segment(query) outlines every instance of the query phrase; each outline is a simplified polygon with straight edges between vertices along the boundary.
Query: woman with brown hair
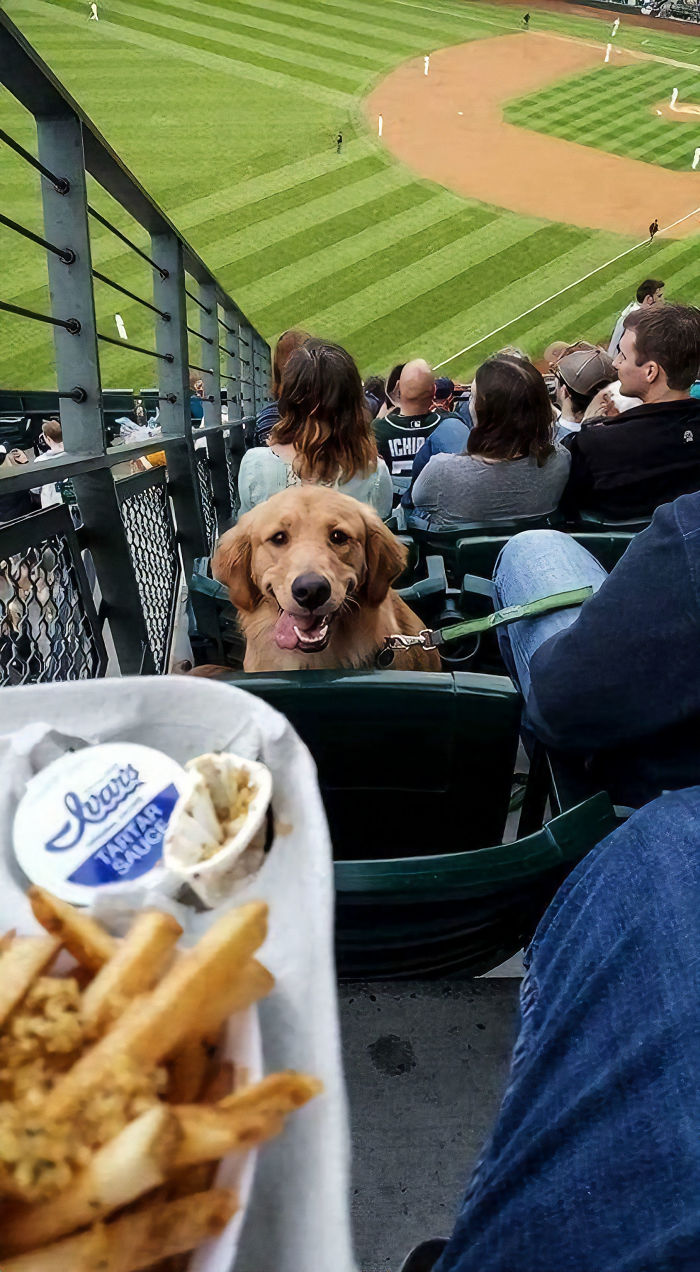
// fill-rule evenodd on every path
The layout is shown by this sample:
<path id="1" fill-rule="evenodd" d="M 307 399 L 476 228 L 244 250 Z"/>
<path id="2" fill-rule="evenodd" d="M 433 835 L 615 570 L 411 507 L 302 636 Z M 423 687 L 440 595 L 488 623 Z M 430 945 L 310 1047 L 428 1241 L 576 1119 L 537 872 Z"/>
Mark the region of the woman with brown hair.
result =
<path id="1" fill-rule="evenodd" d="M 412 493 L 416 514 L 428 518 L 433 528 L 445 528 L 465 522 L 500 522 L 544 516 L 557 507 L 568 477 L 570 462 L 569 451 L 554 440 L 552 408 L 543 376 L 528 360 L 501 355 L 488 359 L 478 370 L 474 381 L 472 415 L 475 421 L 464 454 L 435 454 L 417 478 Z"/>
<path id="2" fill-rule="evenodd" d="M 278 400 L 280 395 L 283 372 L 289 357 L 310 338 L 308 333 L 294 329 L 289 329 L 281 334 L 277 341 L 273 356 L 271 390 L 273 400 L 265 405 L 258 414 L 254 435 L 254 445 L 265 446 L 271 431 L 279 419 L 279 409 Z"/>
<path id="3" fill-rule="evenodd" d="M 370 505 L 384 518 L 391 513 L 393 489 L 390 475 L 383 460 L 379 457 L 364 398 L 360 376 L 354 361 L 342 347 L 318 339 L 309 339 L 291 354 L 284 370 L 279 400 L 280 419 L 270 433 L 267 447 L 252 449 L 244 456 L 239 473 L 240 514 L 289 486 L 308 482 L 327 485 Z"/>

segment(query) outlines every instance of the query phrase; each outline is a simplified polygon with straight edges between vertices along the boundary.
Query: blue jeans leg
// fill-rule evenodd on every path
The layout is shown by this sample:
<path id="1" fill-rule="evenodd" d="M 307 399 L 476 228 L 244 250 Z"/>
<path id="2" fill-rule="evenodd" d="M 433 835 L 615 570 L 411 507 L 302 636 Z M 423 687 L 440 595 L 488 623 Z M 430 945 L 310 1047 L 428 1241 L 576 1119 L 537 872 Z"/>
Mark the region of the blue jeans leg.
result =
<path id="1" fill-rule="evenodd" d="M 607 576 L 606 572 L 591 554 L 569 535 L 550 530 L 529 530 L 514 536 L 501 551 L 495 568 L 493 580 L 500 608 L 537 599 L 568 590 L 590 585 L 597 591 Z M 579 611 L 577 606 L 533 619 L 522 620 L 508 627 L 499 629 L 499 641 L 502 654 L 511 674 L 518 683 L 526 701 L 530 686 L 529 666 L 531 657 L 543 642 L 572 623 Z"/>
<path id="2" fill-rule="evenodd" d="M 700 1084 L 697 1079 L 700 1036 L 700 786 L 662 796 L 636 813 L 576 866 L 548 908 L 528 949 L 521 999 L 521 1027 L 512 1062 L 509 1084 L 491 1139 L 472 1178 L 453 1233 L 434 1272 L 697 1272 L 700 1262 Z"/>

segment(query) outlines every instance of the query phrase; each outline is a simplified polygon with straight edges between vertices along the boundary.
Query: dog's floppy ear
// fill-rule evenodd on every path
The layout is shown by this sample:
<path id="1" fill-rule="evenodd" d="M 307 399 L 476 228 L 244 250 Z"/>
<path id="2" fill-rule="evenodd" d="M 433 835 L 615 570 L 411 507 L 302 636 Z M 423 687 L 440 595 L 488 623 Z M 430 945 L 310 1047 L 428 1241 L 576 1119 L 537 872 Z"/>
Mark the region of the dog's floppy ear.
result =
<path id="1" fill-rule="evenodd" d="M 385 599 L 393 580 L 397 578 L 405 567 L 407 555 L 407 549 L 388 529 L 376 514 L 371 514 L 365 510 L 365 519 L 367 530 L 365 553 L 366 553 L 366 576 L 361 590 L 369 606 L 378 607 Z"/>
<path id="2" fill-rule="evenodd" d="M 250 535 L 246 527 L 240 524 L 224 534 L 220 540 L 212 561 L 212 576 L 227 586 L 231 600 L 237 610 L 252 611 L 261 599 L 261 594 L 256 585 L 252 575 L 252 543 Z"/>

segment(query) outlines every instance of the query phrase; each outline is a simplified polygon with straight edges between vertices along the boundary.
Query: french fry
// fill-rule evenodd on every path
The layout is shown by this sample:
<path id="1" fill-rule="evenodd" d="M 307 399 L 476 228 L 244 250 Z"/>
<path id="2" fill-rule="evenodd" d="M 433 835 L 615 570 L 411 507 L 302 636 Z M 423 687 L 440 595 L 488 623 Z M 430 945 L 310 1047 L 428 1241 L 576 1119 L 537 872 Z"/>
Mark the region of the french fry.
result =
<path id="1" fill-rule="evenodd" d="M 55 939 L 48 936 L 15 937 L 7 947 L 0 952 L 0 1027 L 25 996 L 34 981 L 57 954 L 61 944 Z"/>
<path id="2" fill-rule="evenodd" d="M 38 922 L 52 935 L 56 937 L 80 965 L 96 973 L 116 952 L 119 943 L 96 921 L 40 887 L 32 886 L 28 893 L 33 912 Z"/>
<path id="3" fill-rule="evenodd" d="M 196 1105 L 173 1106 L 183 1135 L 172 1161 L 176 1169 L 206 1161 L 216 1160 L 235 1150 L 246 1148 L 278 1135 L 284 1124 L 284 1117 L 307 1102 L 323 1089 L 318 1079 L 290 1072 L 272 1075 L 263 1081 L 225 1098 L 215 1106 Z"/>
<path id="4" fill-rule="evenodd" d="M 152 1066 L 174 1052 L 186 1036 L 198 1033 L 203 1002 L 210 998 L 218 999 L 265 938 L 267 927 L 267 905 L 252 902 L 225 913 L 206 933 L 196 947 L 186 951 L 151 992 L 135 1000 L 101 1040 L 86 1052 L 58 1082 L 45 1101 L 44 1112 L 47 1118 L 66 1119 L 75 1116 L 89 1093 L 95 1090 L 126 1059 L 140 1066 Z M 249 1005 L 251 997 L 245 997 L 239 1008 Z"/>
<path id="5" fill-rule="evenodd" d="M 102 967 L 85 991 L 82 1001 L 82 1017 L 88 1036 L 94 1037 L 102 1033 L 123 1010 L 130 1000 L 139 994 L 150 989 L 159 979 L 172 955 L 173 950 L 183 930 L 171 915 L 157 911 L 145 911 L 136 918 L 130 930 L 113 955 Z"/>
<path id="6" fill-rule="evenodd" d="M 151 1108 L 125 1127 L 123 1131 L 94 1154 L 90 1162 L 74 1179 L 69 1188 L 50 1199 L 37 1204 L 14 1208 L 3 1217 L 1 1242 L 4 1254 L 13 1254 L 51 1243 L 68 1234 L 96 1222 L 163 1183 L 181 1135 L 177 1117 L 167 1106 L 160 1104 Z"/>
<path id="7" fill-rule="evenodd" d="M 218 993 L 208 993 L 206 1000 L 202 1003 L 199 1018 L 193 1027 L 200 1037 L 208 1038 L 216 1036 L 224 1023 L 231 1015 L 268 995 L 274 987 L 275 981 L 271 973 L 255 959 L 251 959 Z"/>
<path id="8" fill-rule="evenodd" d="M 195 1037 L 187 1040 L 174 1055 L 171 1061 L 167 1097 L 170 1102 L 176 1104 L 192 1103 L 198 1099 L 205 1083 L 210 1063 L 210 1048 L 204 1039 Z"/>
<path id="9" fill-rule="evenodd" d="M 3 1272 L 98 1272 L 139 1272 L 160 1260 L 192 1249 L 221 1231 L 238 1207 L 234 1193 L 224 1189 L 213 1189 L 170 1202 L 153 1204 L 125 1215 L 114 1222 L 2 1261 Z"/>

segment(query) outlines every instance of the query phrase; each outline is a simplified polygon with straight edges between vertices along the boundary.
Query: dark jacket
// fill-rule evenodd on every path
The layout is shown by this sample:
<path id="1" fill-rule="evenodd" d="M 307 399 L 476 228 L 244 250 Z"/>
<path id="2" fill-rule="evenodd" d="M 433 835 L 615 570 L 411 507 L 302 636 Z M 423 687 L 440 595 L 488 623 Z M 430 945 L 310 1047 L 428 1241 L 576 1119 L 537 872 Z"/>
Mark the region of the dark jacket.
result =
<path id="1" fill-rule="evenodd" d="M 649 528 L 636 536 L 603 586 L 583 607 L 575 622 L 542 644 L 530 661 L 531 687 L 527 704 L 528 721 L 536 734 L 551 748 L 587 756 L 587 768 L 598 789 L 607 789 L 617 803 L 640 805 L 668 790 L 700 784 L 700 493 L 685 496 L 658 509 Z"/>
<path id="2" fill-rule="evenodd" d="M 581 510 L 596 511 L 611 520 L 622 520 L 648 516 L 661 504 L 700 489 L 700 402 L 688 398 L 682 401 L 644 405 L 627 411 L 618 419 L 584 428 L 567 442 L 572 456 L 571 471 L 561 504 L 568 514 Z"/>
<path id="3" fill-rule="evenodd" d="M 262 408 L 257 417 L 254 435 L 254 446 L 266 446 L 270 433 L 279 420 L 279 410 L 277 401 L 271 401 Z"/>

